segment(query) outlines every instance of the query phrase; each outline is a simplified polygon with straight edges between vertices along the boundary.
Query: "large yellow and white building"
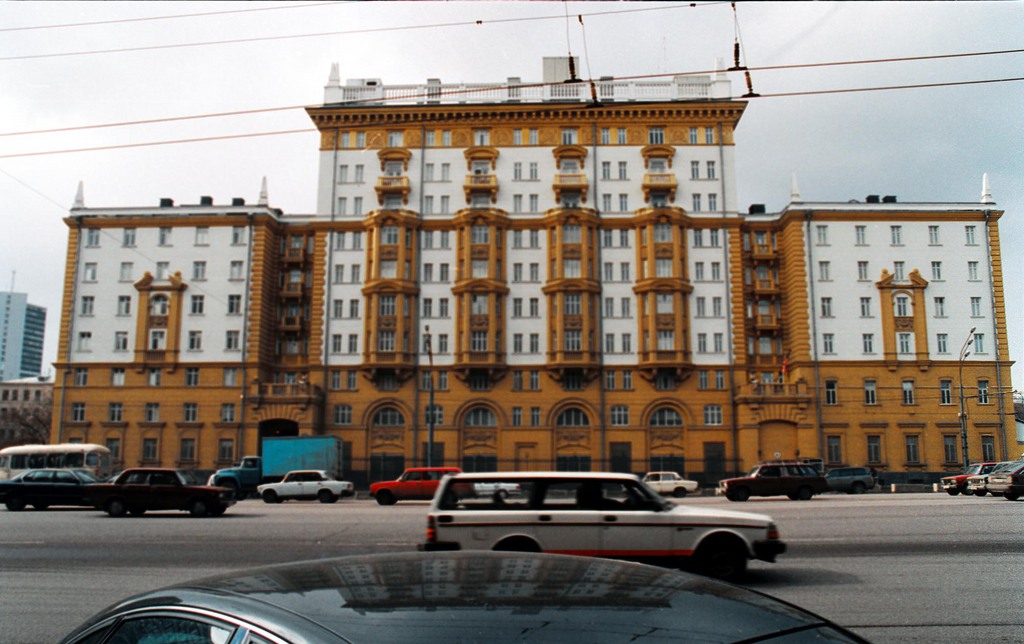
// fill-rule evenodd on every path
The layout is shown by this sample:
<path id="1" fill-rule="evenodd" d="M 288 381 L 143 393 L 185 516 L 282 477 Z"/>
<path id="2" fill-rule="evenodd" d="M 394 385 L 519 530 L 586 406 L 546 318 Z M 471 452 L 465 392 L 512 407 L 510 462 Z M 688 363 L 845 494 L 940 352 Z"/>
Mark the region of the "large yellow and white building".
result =
<path id="1" fill-rule="evenodd" d="M 1021 451 L 1014 432 L 998 227 L 1001 213 L 986 193 L 980 203 L 901 203 L 890 197 L 835 203 L 803 203 L 794 184 L 792 203 L 776 214 L 737 205 L 734 136 L 747 103 L 729 98 L 729 81 L 714 75 L 650 82 L 569 83 L 566 59 L 545 59 L 544 83 L 384 85 L 374 79 L 342 82 L 333 69 L 322 106 L 307 109 L 320 135 L 317 214 L 291 216 L 269 206 L 265 185 L 257 203 L 173 205 L 145 208 L 86 208 L 81 195 L 71 210 L 53 441 L 79 440 L 111 445 L 123 465 L 158 464 L 210 470 L 257 451 L 263 435 L 329 434 L 345 440 L 350 477 L 360 483 L 392 476 L 403 467 L 427 462 L 478 469 L 675 470 L 708 483 L 767 458 L 805 458 L 877 468 L 890 480 L 926 480 L 964 460 L 960 405 L 966 408 L 966 443 L 970 460 L 1006 458 Z"/>

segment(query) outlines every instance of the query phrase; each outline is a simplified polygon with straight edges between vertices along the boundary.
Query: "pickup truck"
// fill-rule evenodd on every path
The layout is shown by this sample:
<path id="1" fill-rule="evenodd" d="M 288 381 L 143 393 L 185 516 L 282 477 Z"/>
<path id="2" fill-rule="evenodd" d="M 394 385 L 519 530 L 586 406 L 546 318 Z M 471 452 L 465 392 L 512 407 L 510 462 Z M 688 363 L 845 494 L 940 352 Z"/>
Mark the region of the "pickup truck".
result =
<path id="1" fill-rule="evenodd" d="M 321 503 L 335 503 L 340 498 L 354 496 L 354 487 L 351 482 L 335 480 L 327 472 L 319 470 L 301 470 L 288 472 L 281 482 L 264 484 L 257 487 L 257 492 L 266 504 L 279 503 L 289 499 L 302 500 L 317 500 Z"/>
<path id="2" fill-rule="evenodd" d="M 698 489 L 698 482 L 685 479 L 676 472 L 668 471 L 662 472 L 650 472 L 646 474 L 642 480 L 646 484 L 656 492 L 662 495 L 670 495 L 677 498 L 684 498 L 687 494 L 696 492 Z"/>
<path id="3" fill-rule="evenodd" d="M 370 493 L 375 499 L 379 505 L 392 505 L 401 500 L 429 500 L 433 498 L 441 480 L 445 475 L 460 473 L 461 469 L 452 467 L 420 467 L 406 469 L 398 479 L 391 481 L 384 481 L 370 484 Z"/>

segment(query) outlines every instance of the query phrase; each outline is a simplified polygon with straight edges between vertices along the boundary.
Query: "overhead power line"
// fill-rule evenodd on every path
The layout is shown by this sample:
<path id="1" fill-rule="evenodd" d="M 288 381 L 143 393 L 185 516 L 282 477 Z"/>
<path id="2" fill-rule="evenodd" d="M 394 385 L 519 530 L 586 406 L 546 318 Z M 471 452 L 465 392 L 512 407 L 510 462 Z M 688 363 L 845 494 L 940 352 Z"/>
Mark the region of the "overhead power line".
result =
<path id="1" fill-rule="evenodd" d="M 415 25 L 369 28 L 275 36 L 260 36 L 256 37 L 170 44 L 55 53 L 30 54 L 0 57 L 0 61 L 9 61 L 109 54 L 235 44 L 340 36 L 461 27 L 477 27 L 487 25 L 559 20 L 565 19 L 563 15 L 551 15 L 513 18 L 483 19 Z M 657 11 L 675 10 L 723 4 L 727 2 L 703 2 L 680 5 L 659 5 L 640 8 L 601 11 L 579 14 L 586 17 L 594 17 Z"/>
<path id="2" fill-rule="evenodd" d="M 0 132 L 0 137 L 44 134 L 82 130 L 154 124 L 179 121 L 236 116 L 321 107 L 318 105 L 293 105 L 273 107 L 137 120 L 9 132 Z M 755 67 L 747 68 L 752 71 L 770 71 L 868 64 L 910 62 L 1024 53 L 1024 49 L 1013 49 L 916 56 L 817 62 Z M 715 73 L 722 70 L 699 70 L 693 71 L 612 77 L 612 81 L 644 80 L 692 75 L 705 75 Z M 937 86 L 943 83 L 928 85 L 916 85 L 840 90 L 819 90 L 808 92 L 814 94 L 871 91 L 878 89 L 896 89 Z M 983 81 L 969 81 L 955 84 L 977 84 L 1018 80 L 1012 78 Z M 505 83 L 485 86 L 481 91 L 490 91 L 509 88 Z M 558 85 L 562 83 L 532 83 L 516 87 L 541 87 L 545 85 Z M 807 92 L 771 94 L 775 97 L 798 95 L 807 95 Z M 345 105 L 357 105 L 360 101 L 352 101 Z M 460 92 L 442 92 L 442 96 Z M 436 92 L 431 98 L 437 98 Z M 377 99 L 366 99 L 371 102 Z"/>
<path id="3" fill-rule="evenodd" d="M 356 0 L 335 1 L 301 4 L 294 4 L 290 3 L 285 5 L 269 7 L 260 7 L 191 13 L 105 20 L 74 23 L 12 27 L 0 27 L 0 32 L 11 32 L 84 27 L 143 22 L 202 17 L 219 15 L 286 10 L 351 3 Z"/>
<path id="4" fill-rule="evenodd" d="M 183 139 L 103 146 L 84 148 L 73 148 L 35 152 L 15 153 L 0 155 L 0 159 L 30 157 L 71 153 L 133 148 L 153 146 L 226 140 L 279 135 L 318 132 L 314 127 L 299 129 L 231 135 L 224 135 Z M 1024 77 L 1007 78 L 905 85 L 878 87 L 855 88 L 769 94 L 763 94 L 757 100 L 795 96 L 827 95 L 841 93 L 867 92 L 906 89 L 922 89 L 1024 81 Z M 588 105 L 581 103 L 580 109 L 590 109 Z M 565 109 L 565 104 L 559 104 L 554 108 Z M 734 100 L 733 96 L 721 100 Z"/>

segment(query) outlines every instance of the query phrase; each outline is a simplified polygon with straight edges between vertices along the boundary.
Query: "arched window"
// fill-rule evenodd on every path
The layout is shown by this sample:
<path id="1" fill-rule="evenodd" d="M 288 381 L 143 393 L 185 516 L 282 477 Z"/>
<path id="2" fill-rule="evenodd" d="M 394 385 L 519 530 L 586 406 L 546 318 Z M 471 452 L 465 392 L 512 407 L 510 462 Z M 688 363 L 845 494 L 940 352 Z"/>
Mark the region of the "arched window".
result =
<path id="1" fill-rule="evenodd" d="M 156 316 L 166 316 L 168 313 L 168 297 L 161 295 L 157 295 L 152 298 L 150 304 L 150 314 Z"/>
<path id="2" fill-rule="evenodd" d="M 378 411 L 374 418 L 374 424 L 380 426 L 401 426 L 405 424 L 404 417 L 400 411 L 391 407 L 385 407 Z"/>
<path id="3" fill-rule="evenodd" d="M 578 408 L 570 408 L 562 412 L 558 417 L 556 424 L 559 427 L 590 427 L 589 418 L 585 412 Z"/>
<path id="4" fill-rule="evenodd" d="M 664 407 L 655 411 L 652 415 L 650 421 L 650 426 L 671 426 L 675 427 L 684 425 L 681 415 L 675 410 L 671 408 Z"/>
<path id="5" fill-rule="evenodd" d="M 475 407 L 466 414 L 465 426 L 470 427 L 493 427 L 497 425 L 494 413 L 489 409 L 485 407 Z"/>

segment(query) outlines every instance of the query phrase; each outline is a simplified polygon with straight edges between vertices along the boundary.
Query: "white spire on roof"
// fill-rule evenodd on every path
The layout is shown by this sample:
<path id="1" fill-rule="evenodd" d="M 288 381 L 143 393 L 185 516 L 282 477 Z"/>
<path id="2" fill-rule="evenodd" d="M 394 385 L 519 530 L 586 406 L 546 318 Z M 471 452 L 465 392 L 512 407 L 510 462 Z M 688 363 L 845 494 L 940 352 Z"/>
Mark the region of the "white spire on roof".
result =
<path id="1" fill-rule="evenodd" d="M 261 190 L 259 196 L 258 205 L 264 206 L 268 206 L 268 200 L 267 179 L 265 175 L 262 180 Z"/>
<path id="2" fill-rule="evenodd" d="M 79 181 L 72 209 L 79 209 L 85 207 L 84 202 L 84 181 Z"/>
<path id="3" fill-rule="evenodd" d="M 991 193 L 989 182 L 988 174 L 984 172 L 983 177 L 983 188 L 982 192 L 981 203 L 995 203 Z"/>
<path id="4" fill-rule="evenodd" d="M 340 87 L 340 75 L 339 64 L 336 62 L 332 63 L 328 83 L 328 87 Z"/>
<path id="5" fill-rule="evenodd" d="M 795 203 L 796 202 L 801 202 L 802 200 L 797 182 L 796 174 L 794 173 L 791 180 L 791 192 L 790 201 Z"/>

